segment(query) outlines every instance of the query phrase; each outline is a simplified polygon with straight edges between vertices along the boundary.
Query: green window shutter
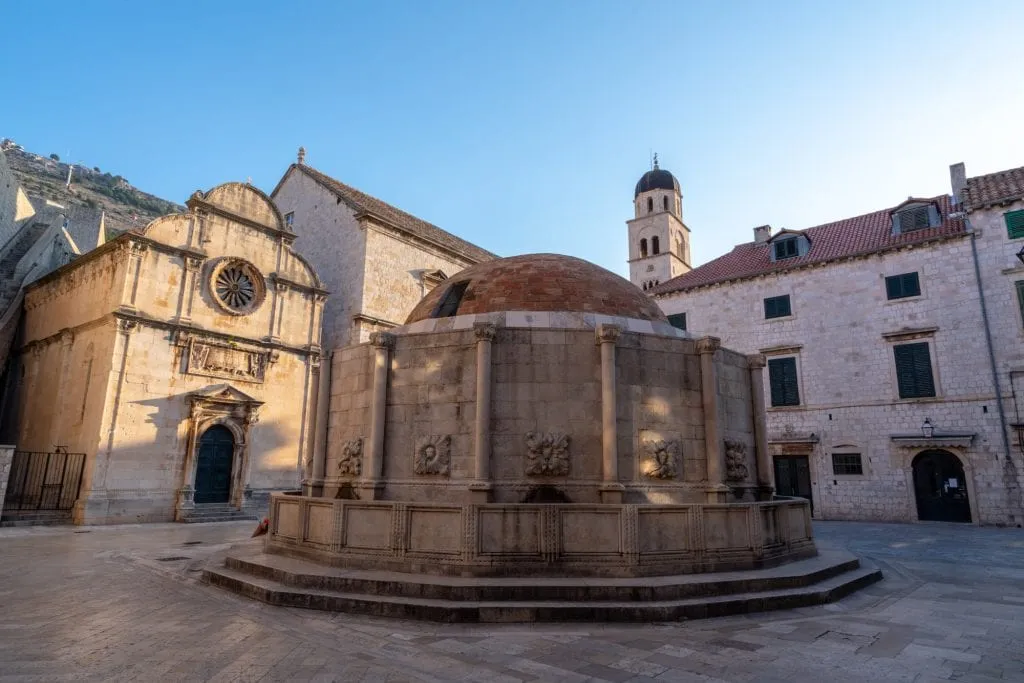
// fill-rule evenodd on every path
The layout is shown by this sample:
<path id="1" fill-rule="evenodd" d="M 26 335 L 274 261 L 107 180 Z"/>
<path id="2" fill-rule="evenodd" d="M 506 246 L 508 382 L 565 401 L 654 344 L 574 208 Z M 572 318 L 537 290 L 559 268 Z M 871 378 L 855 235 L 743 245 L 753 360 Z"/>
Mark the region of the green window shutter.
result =
<path id="1" fill-rule="evenodd" d="M 1022 321 L 1024 321 L 1024 281 L 1017 281 L 1015 284 L 1017 293 L 1018 303 L 1021 313 L 1022 317 Z"/>
<path id="2" fill-rule="evenodd" d="M 903 398 L 935 397 L 935 388 L 931 368 L 929 348 L 927 342 L 896 345 L 894 350 L 899 396 Z"/>
<path id="3" fill-rule="evenodd" d="M 913 272 L 887 277 L 885 278 L 887 298 L 890 300 L 911 297 L 921 295 L 919 277 L 917 272 Z"/>
<path id="4" fill-rule="evenodd" d="M 1009 239 L 1015 239 L 1024 237 L 1024 210 L 1011 211 L 1004 214 Z"/>
<path id="5" fill-rule="evenodd" d="M 790 295 L 781 296 L 765 298 L 764 303 L 765 319 L 790 316 L 791 310 Z"/>
<path id="6" fill-rule="evenodd" d="M 796 362 L 795 358 L 770 359 L 768 363 L 771 405 L 775 407 L 782 406 L 793 406 L 800 405 Z"/>
<path id="7" fill-rule="evenodd" d="M 674 327 L 681 330 L 686 330 L 686 313 L 681 313 L 677 314 L 672 314 L 667 316 L 668 322 Z"/>

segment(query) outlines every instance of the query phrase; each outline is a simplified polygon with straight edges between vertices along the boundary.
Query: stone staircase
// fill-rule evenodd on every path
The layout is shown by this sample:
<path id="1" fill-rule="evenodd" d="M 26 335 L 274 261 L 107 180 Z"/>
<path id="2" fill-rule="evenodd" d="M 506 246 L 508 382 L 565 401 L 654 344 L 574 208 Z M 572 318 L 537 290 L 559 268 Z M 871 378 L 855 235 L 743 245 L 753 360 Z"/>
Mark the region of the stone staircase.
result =
<path id="1" fill-rule="evenodd" d="M 406 619 L 411 618 L 454 623 L 614 621 L 623 622 L 676 621 L 801 607 L 832 602 L 883 578 L 878 568 L 862 566 L 856 557 L 843 550 L 824 551 L 812 558 L 762 570 L 636 578 L 561 578 L 459 577 L 341 569 L 281 555 L 240 551 L 226 557 L 222 565 L 204 569 L 203 581 L 272 605 L 327 610 Z"/>
<path id="2" fill-rule="evenodd" d="M 240 510 L 226 503 L 208 503 L 206 504 L 197 504 L 181 521 L 185 523 L 198 523 L 221 522 L 248 520 L 258 520 L 259 518 L 256 512 L 244 508 Z"/>

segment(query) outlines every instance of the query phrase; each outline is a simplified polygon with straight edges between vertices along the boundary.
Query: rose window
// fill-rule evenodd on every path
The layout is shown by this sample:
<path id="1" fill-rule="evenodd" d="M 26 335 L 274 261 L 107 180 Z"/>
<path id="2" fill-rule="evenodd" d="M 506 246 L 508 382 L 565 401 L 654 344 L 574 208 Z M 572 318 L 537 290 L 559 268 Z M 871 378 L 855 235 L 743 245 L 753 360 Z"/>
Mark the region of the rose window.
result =
<path id="1" fill-rule="evenodd" d="M 256 269 L 249 263 L 237 259 L 224 263 L 215 269 L 212 278 L 212 288 L 214 296 L 218 303 L 229 312 L 238 315 L 248 313 L 255 309 L 262 301 L 263 287 L 262 278 Z"/>

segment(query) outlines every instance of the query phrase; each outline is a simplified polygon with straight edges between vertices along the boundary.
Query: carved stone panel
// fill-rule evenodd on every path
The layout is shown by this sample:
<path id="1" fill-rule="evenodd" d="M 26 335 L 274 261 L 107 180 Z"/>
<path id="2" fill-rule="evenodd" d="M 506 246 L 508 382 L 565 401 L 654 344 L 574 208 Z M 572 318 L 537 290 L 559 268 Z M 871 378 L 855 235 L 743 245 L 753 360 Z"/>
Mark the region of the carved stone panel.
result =
<path id="1" fill-rule="evenodd" d="M 679 440 L 675 439 L 662 440 L 645 440 L 643 447 L 645 456 L 641 464 L 641 474 L 646 477 L 660 479 L 673 479 L 678 476 L 680 455 L 681 449 Z"/>
<path id="2" fill-rule="evenodd" d="M 269 352 L 247 350 L 219 344 L 190 340 L 186 368 L 186 373 L 258 383 L 264 382 L 267 367 L 271 360 Z"/>
<path id="3" fill-rule="evenodd" d="M 361 474 L 362 452 L 362 438 L 357 438 L 343 442 L 341 457 L 338 463 L 338 474 L 341 476 L 358 476 Z"/>
<path id="4" fill-rule="evenodd" d="M 526 436 L 527 455 L 525 471 L 526 475 L 553 476 L 567 476 L 570 470 L 569 449 L 570 439 L 569 435 L 553 432 L 549 433 L 529 432 Z"/>
<path id="5" fill-rule="evenodd" d="M 418 438 L 415 444 L 414 463 L 414 473 L 421 475 L 438 475 L 447 476 L 450 472 L 450 464 L 451 456 L 450 451 L 451 439 L 450 435 L 426 435 Z"/>
<path id="6" fill-rule="evenodd" d="M 745 443 L 726 439 L 725 443 L 726 481 L 733 483 L 740 483 L 747 480 L 749 472 L 746 464 L 747 456 L 747 448 Z"/>

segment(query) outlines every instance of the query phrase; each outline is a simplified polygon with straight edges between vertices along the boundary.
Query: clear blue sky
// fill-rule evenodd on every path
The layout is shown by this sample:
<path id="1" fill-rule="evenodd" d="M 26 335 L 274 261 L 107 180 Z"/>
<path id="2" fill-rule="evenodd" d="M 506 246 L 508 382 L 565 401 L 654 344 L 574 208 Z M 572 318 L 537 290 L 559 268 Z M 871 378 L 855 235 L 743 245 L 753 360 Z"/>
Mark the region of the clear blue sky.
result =
<path id="1" fill-rule="evenodd" d="M 754 225 L 800 228 L 898 204 L 906 196 L 948 193 L 948 164 L 965 160 L 969 176 L 1024 164 L 1024 1 L 688 2 L 684 0 L 325 2 L 84 2 L 5 2 L 0 132 L 36 152 L 61 154 L 119 173 L 144 190 L 181 202 L 195 189 L 248 178 L 269 192 L 304 144 L 310 165 L 503 255 L 549 250 L 577 255 L 626 274 L 625 220 L 632 215 L 632 186 L 649 165 L 650 149 L 681 179 L 694 259 L 700 264 L 749 239 Z"/>

